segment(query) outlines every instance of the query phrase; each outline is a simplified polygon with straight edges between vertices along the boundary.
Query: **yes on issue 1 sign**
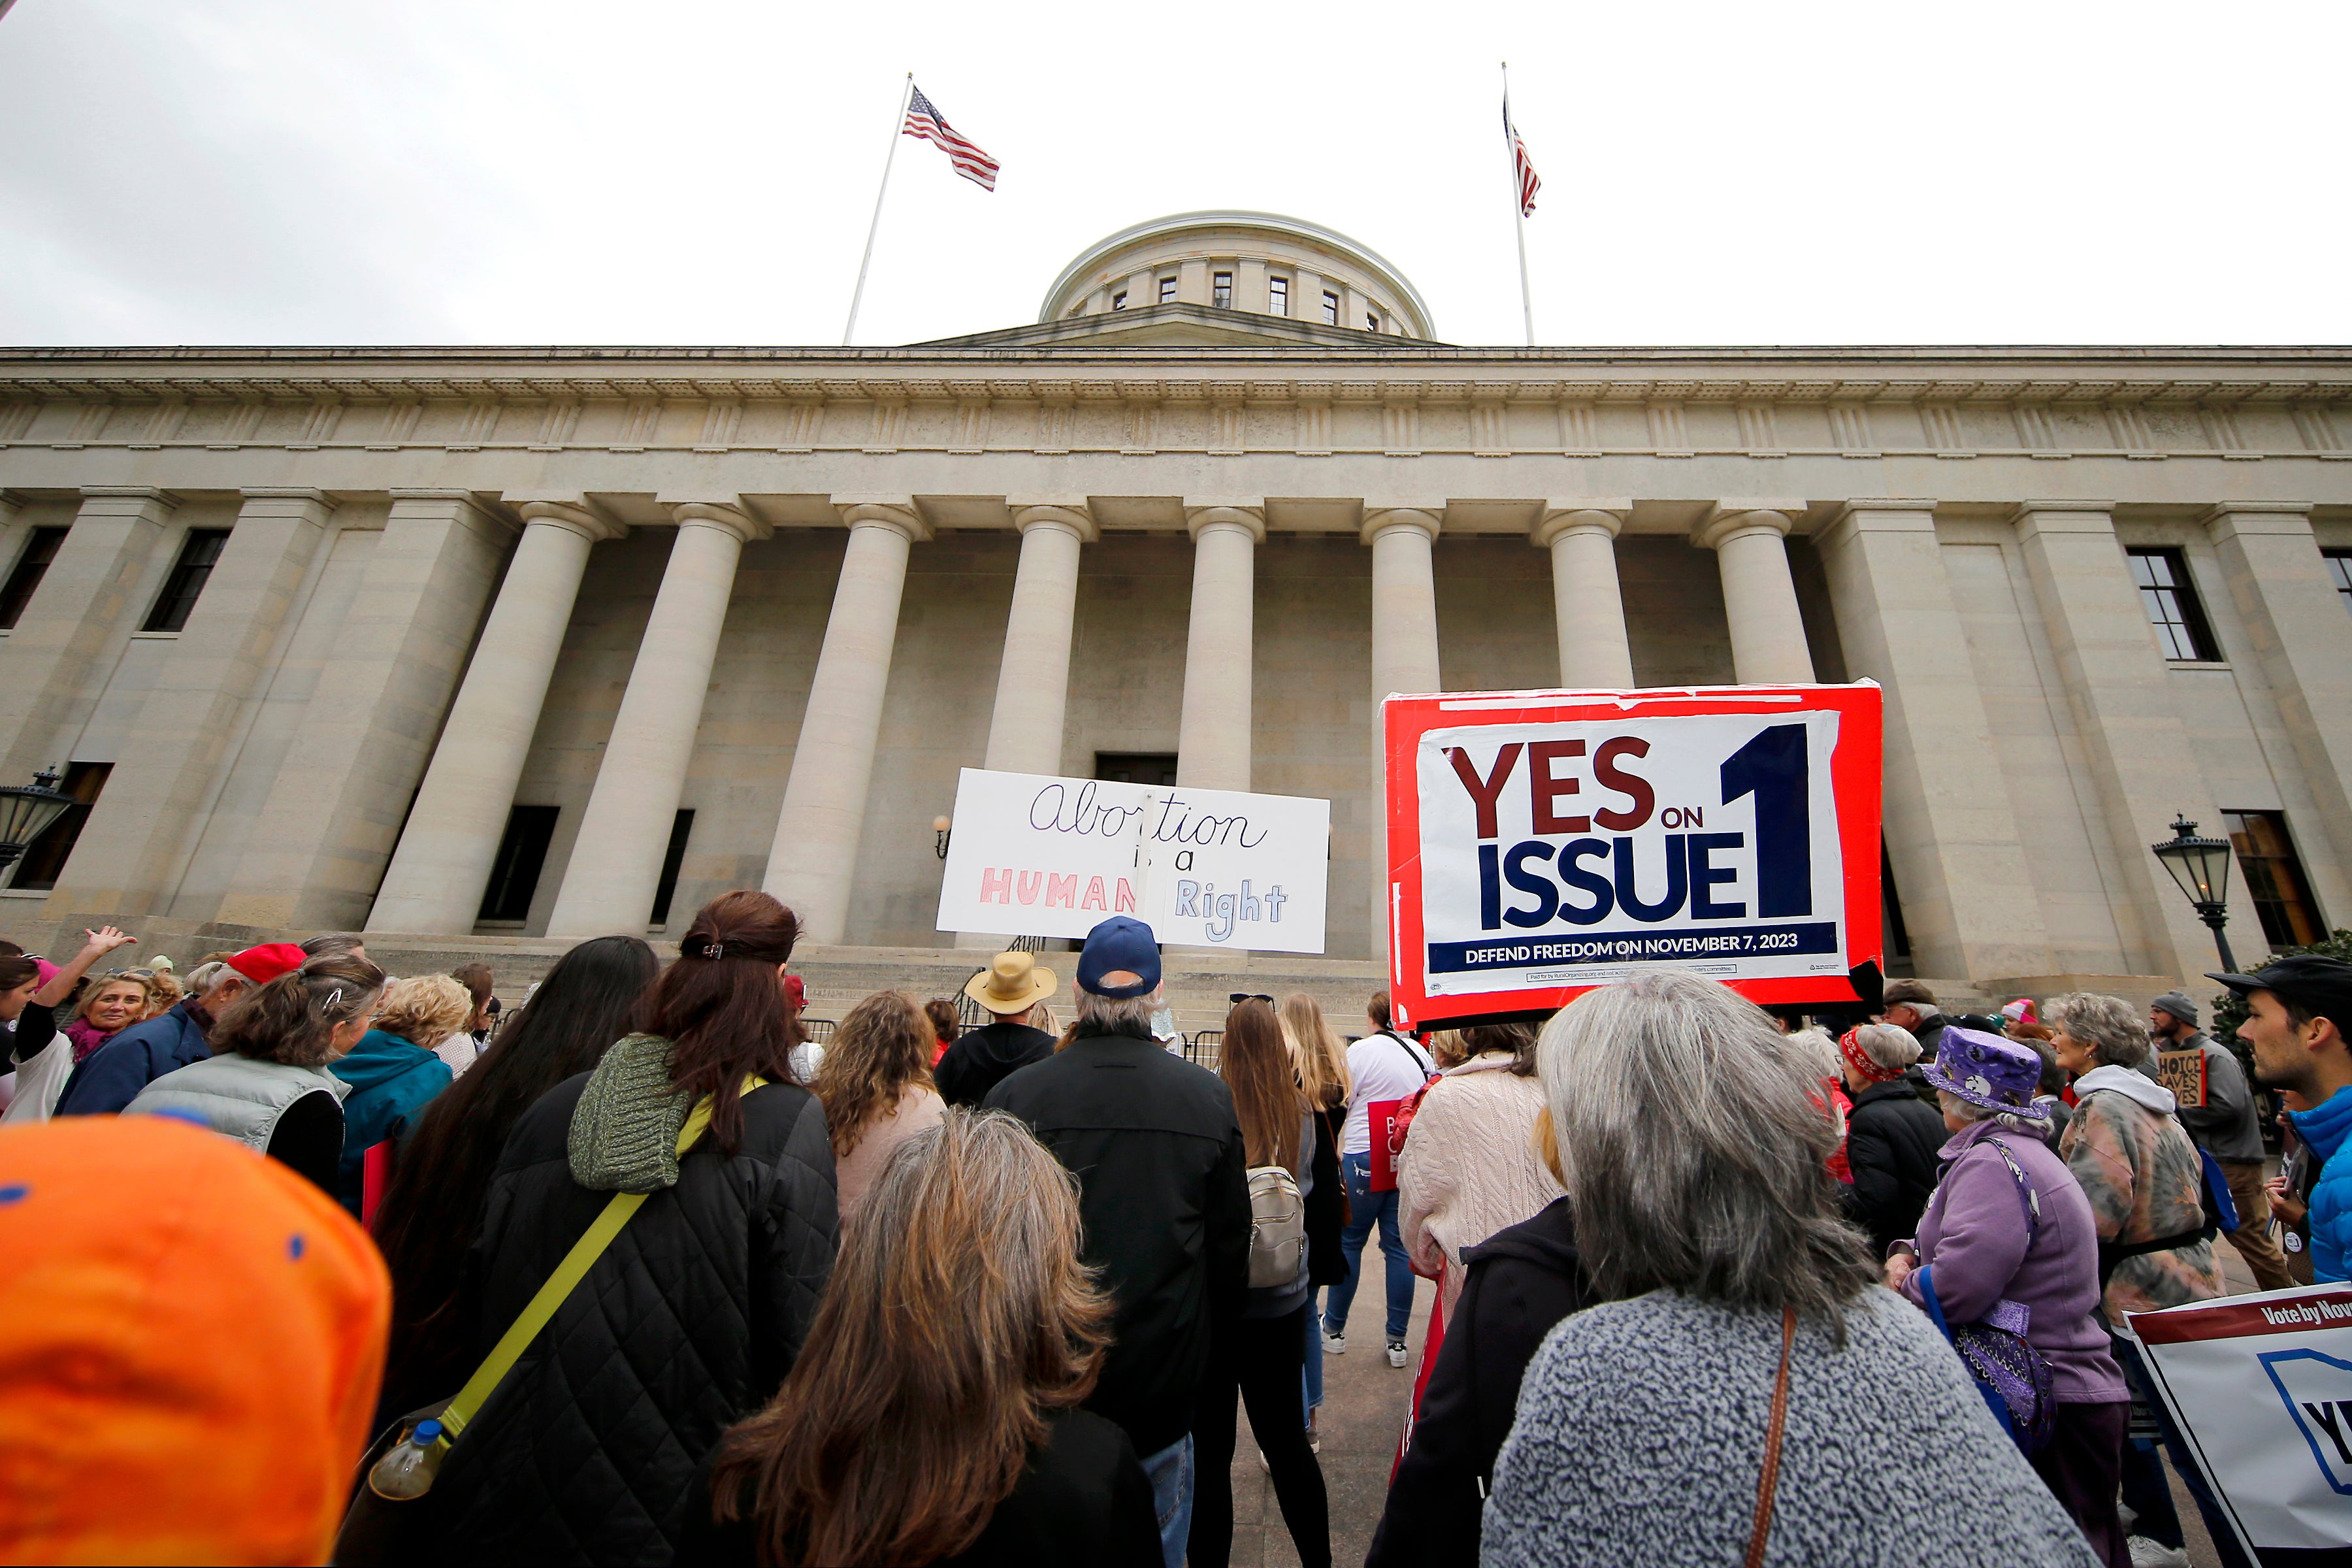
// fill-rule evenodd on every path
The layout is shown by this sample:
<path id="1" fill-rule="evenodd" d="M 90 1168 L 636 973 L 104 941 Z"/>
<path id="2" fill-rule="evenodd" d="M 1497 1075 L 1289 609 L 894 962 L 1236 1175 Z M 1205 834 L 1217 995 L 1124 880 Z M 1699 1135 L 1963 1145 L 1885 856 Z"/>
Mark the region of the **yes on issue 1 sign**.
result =
<path id="1" fill-rule="evenodd" d="M 1328 800 L 1035 775 L 965 768 L 961 773 L 936 929 L 1077 938 L 1111 915 L 1126 913 L 1146 921 L 1161 942 L 1314 953 L 1323 952 L 1330 831 Z"/>
<path id="2" fill-rule="evenodd" d="M 1412 1023 L 1549 1010 L 1638 966 L 1672 964 L 1727 982 L 1758 1002 L 1854 1002 L 1849 971 L 1881 959 L 1879 873 L 1881 691 L 1868 681 L 1854 685 L 1472 694 L 1391 698 L 1384 703 L 1392 994 Z"/>

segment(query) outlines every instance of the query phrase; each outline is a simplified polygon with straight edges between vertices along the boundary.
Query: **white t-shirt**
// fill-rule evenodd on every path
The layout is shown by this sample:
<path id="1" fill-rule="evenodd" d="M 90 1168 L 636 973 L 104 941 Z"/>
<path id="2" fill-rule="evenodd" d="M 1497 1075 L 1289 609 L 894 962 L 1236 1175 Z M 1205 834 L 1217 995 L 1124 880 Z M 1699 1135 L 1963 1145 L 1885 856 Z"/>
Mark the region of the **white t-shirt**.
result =
<path id="1" fill-rule="evenodd" d="M 1373 1102 L 1409 1098 L 1425 1083 L 1431 1058 L 1420 1046 L 1404 1041 L 1391 1033 L 1384 1032 L 1365 1037 L 1348 1047 L 1347 1061 L 1352 1087 L 1342 1139 L 1342 1155 L 1370 1152 L 1369 1105 Z"/>

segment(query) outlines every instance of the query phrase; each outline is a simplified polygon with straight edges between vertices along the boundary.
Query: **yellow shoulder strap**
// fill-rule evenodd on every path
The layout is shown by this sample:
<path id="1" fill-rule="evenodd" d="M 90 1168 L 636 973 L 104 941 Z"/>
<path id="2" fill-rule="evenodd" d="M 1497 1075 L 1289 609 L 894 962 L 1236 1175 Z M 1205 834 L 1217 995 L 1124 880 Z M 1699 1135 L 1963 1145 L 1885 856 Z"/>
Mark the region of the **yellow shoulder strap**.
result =
<path id="1" fill-rule="evenodd" d="M 650 1194 L 616 1194 L 515 1320 L 483 1363 L 438 1416 L 443 1430 L 439 1443 L 445 1449 L 457 1437 L 540 1332 Z M 679 1134 L 676 1152 L 681 1159 L 708 1129 L 713 1101 L 707 1096 L 691 1111 Z M 754 1074 L 747 1077 L 740 1091 L 744 1096 L 770 1081 Z"/>

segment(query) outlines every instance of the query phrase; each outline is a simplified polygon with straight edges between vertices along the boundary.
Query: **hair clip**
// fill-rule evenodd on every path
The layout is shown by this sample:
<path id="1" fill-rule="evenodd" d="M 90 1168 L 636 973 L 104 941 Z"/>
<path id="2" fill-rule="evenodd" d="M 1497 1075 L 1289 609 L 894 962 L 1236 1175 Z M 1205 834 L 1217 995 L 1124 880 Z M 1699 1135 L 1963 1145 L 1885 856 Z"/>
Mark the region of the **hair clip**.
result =
<path id="1" fill-rule="evenodd" d="M 331 1010 L 339 1004 L 343 994 L 342 989 L 339 986 L 332 990 L 323 1003 L 324 1007 Z"/>
<path id="2" fill-rule="evenodd" d="M 717 960 L 725 957 L 725 945 L 723 942 L 716 941 L 708 941 L 699 948 L 699 956 L 709 960 Z"/>

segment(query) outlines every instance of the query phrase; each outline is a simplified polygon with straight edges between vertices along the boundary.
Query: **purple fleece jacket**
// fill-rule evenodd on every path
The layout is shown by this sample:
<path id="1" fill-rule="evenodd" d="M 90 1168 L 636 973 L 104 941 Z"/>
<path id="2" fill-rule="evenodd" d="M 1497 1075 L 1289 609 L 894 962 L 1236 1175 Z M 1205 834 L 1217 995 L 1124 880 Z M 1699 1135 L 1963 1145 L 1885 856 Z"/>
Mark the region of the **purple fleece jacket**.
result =
<path id="1" fill-rule="evenodd" d="M 2063 1161 L 2037 1135 L 1982 1121 L 1969 1125 L 1938 1150 L 1947 1168 L 1923 1215 L 1916 1241 L 1921 1264 L 1933 1266 L 1933 1282 L 1948 1322 L 1955 1327 L 1981 1319 L 2001 1299 L 2020 1302 L 2032 1311 L 2027 1338 L 2052 1366 L 2055 1396 L 2062 1403 L 2120 1403 L 2130 1397 L 2098 1317 L 2097 1234 L 2090 1203 Z M 2041 1219 L 2028 1252 L 2026 1217 L 2015 1179 L 1987 1136 L 1997 1136 L 2006 1144 L 2040 1199 Z M 1916 1273 L 1904 1281 L 1903 1293 L 1916 1304 L 1921 1297 Z"/>

